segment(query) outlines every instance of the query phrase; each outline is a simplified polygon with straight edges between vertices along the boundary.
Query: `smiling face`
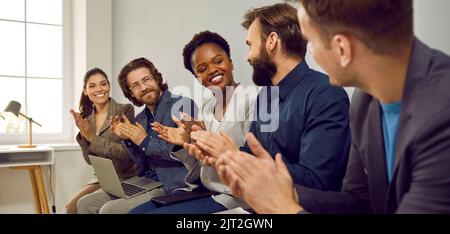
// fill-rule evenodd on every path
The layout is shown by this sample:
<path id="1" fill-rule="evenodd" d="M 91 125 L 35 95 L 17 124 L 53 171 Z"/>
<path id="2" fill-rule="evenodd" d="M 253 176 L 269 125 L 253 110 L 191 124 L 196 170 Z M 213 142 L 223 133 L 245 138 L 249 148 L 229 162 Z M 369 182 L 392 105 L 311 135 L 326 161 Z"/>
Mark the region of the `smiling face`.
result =
<path id="1" fill-rule="evenodd" d="M 234 84 L 233 76 L 232 72 L 234 68 L 231 60 L 228 56 L 226 52 L 218 45 L 214 43 L 205 43 L 197 48 L 192 55 L 192 67 L 197 78 L 200 83 L 204 86 L 208 88 L 214 86 L 218 87 L 222 90 L 225 90 L 227 86 L 233 86 Z"/>
<path id="2" fill-rule="evenodd" d="M 158 102 L 160 98 L 162 92 L 155 80 L 149 69 L 144 67 L 142 67 L 137 69 L 130 72 L 127 76 L 128 88 L 129 86 L 132 93 L 132 96 L 136 98 L 136 100 L 148 106 L 155 106 Z"/>
<path id="3" fill-rule="evenodd" d="M 107 103 L 109 100 L 110 91 L 110 87 L 109 83 L 107 79 L 104 75 L 100 74 L 97 74 L 90 76 L 87 81 L 86 86 L 84 90 L 84 94 L 88 96 L 91 101 L 96 105 L 101 105 Z"/>

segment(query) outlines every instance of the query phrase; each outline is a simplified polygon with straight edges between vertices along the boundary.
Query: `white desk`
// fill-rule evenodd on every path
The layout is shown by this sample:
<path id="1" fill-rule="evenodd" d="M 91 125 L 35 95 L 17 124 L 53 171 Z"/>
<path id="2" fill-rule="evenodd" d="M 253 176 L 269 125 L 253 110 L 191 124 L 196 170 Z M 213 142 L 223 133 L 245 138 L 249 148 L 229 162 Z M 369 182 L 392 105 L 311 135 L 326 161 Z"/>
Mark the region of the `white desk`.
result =
<path id="1" fill-rule="evenodd" d="M 31 183 L 33 190 L 35 202 L 35 207 L 36 213 L 49 213 L 48 203 L 46 194 L 45 189 L 44 182 L 41 170 L 41 165 L 50 165 L 54 164 L 54 149 L 46 146 L 37 146 L 36 148 L 26 149 L 19 148 L 16 146 L 0 146 L 0 167 L 8 167 L 14 169 L 25 169 L 29 171 Z"/>

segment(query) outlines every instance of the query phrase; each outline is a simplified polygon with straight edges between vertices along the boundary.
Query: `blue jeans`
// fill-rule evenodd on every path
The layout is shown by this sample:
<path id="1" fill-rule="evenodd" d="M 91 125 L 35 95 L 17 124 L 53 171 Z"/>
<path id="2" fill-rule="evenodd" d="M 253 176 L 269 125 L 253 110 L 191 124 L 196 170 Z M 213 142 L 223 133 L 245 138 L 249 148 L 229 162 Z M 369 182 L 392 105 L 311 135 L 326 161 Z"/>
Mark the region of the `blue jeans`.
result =
<path id="1" fill-rule="evenodd" d="M 151 201 L 144 203 L 132 209 L 129 213 L 132 214 L 205 214 L 218 212 L 227 210 L 226 208 L 212 199 L 212 197 L 205 197 L 207 198 L 202 198 L 184 202 L 174 204 L 166 206 L 158 207 Z"/>

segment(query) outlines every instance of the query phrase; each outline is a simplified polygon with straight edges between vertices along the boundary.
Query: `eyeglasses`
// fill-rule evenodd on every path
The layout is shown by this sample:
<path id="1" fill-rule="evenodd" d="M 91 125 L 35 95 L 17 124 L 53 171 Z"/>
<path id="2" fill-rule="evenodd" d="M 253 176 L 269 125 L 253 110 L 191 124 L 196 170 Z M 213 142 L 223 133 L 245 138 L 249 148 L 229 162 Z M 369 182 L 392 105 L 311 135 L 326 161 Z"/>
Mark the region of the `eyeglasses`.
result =
<path id="1" fill-rule="evenodd" d="M 151 76 L 147 76 L 145 77 L 140 81 L 135 82 L 130 85 L 129 87 L 131 91 L 135 91 L 139 90 L 142 86 L 141 84 L 145 85 L 146 86 L 150 85 L 151 82 L 154 78 Z"/>

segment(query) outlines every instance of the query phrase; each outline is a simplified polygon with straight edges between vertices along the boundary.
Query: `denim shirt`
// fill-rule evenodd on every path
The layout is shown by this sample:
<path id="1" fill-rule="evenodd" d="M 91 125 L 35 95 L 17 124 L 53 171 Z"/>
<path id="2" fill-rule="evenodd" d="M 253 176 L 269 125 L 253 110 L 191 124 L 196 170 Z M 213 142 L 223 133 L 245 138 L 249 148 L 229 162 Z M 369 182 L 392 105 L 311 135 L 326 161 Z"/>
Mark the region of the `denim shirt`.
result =
<path id="1" fill-rule="evenodd" d="M 136 116 L 135 121 L 143 126 L 147 131 L 147 136 L 142 143 L 138 146 L 133 143 L 129 140 L 125 142 L 135 163 L 139 166 L 139 175 L 163 183 L 164 189 L 167 193 L 171 193 L 174 189 L 186 186 L 185 185 L 184 179 L 187 174 L 187 170 L 182 163 L 171 158 L 169 152 L 172 145 L 163 140 L 159 139 L 156 132 L 151 129 L 151 124 L 155 121 L 170 127 L 177 127 L 172 119 L 172 115 L 179 117 L 179 112 L 182 111 L 193 116 L 197 116 L 198 108 L 191 99 L 171 94 L 167 89 L 163 94 L 155 109 L 154 115 L 149 111 L 147 107 L 140 113 Z"/>
<path id="2" fill-rule="evenodd" d="M 295 183 L 323 190 L 340 190 L 345 172 L 351 139 L 349 125 L 349 101 L 346 92 L 341 88 L 331 86 L 327 76 L 309 68 L 306 62 L 302 60 L 277 86 L 265 87 L 259 92 L 255 114 L 255 120 L 250 129 L 266 150 L 274 157 L 277 153 L 281 153 Z M 249 146 L 245 144 L 240 150 L 250 152 Z M 270 114 L 269 120 L 264 112 Z M 270 91 L 271 87 L 275 87 L 275 91 Z M 271 125 L 273 129 L 267 128 Z"/>

